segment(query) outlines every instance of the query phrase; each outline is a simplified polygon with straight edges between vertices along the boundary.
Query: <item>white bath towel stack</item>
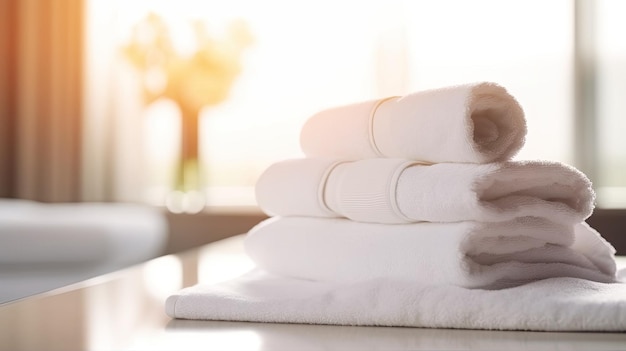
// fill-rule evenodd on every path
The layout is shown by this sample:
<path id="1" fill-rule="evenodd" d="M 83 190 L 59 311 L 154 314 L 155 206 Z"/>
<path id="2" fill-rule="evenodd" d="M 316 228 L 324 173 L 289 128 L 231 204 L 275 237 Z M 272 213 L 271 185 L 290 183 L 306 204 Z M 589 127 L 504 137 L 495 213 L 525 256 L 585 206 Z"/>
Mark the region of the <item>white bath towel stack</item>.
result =
<path id="1" fill-rule="evenodd" d="M 589 179 L 577 169 L 559 162 L 510 160 L 523 145 L 527 127 L 521 105 L 501 86 L 491 83 L 480 83 L 420 92 L 405 96 L 360 103 L 320 111 L 306 122 L 301 133 L 301 146 L 307 158 L 280 161 L 268 168 L 256 182 L 257 203 L 271 218 L 258 224 L 246 235 L 245 250 L 257 265 L 256 271 L 231 282 L 209 287 L 196 286 L 169 297 L 166 310 L 170 316 L 179 318 L 334 324 L 542 330 L 626 330 L 626 298 L 624 285 L 617 282 L 613 247 L 584 222 L 593 211 L 595 197 Z M 541 303 L 541 314 L 525 305 L 544 293 L 552 295 L 559 285 L 566 291 L 562 296 L 551 296 Z M 432 297 L 440 294 L 447 305 L 435 306 Z M 597 309 L 608 296 L 612 308 Z M 572 308 L 562 314 L 563 306 L 569 302 Z"/>

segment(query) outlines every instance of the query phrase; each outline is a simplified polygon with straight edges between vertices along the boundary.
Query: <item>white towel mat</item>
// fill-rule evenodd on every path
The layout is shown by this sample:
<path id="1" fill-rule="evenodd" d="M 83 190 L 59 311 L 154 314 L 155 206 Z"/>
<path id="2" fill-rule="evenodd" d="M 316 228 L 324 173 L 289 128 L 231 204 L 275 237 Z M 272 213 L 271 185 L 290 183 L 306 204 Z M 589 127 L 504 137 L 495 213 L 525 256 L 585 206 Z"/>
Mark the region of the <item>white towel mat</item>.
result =
<path id="1" fill-rule="evenodd" d="M 445 328 L 548 331 L 626 331 L 626 284 L 620 283 L 608 284 L 573 278 L 552 278 L 502 290 L 490 290 L 470 289 L 453 286 L 434 286 L 383 278 L 349 284 L 311 281 L 273 276 L 260 270 L 255 270 L 238 278 L 214 285 L 197 285 L 184 289 L 169 297 L 166 302 L 166 313 L 173 318 L 211 320 L 374 326 L 395 326 Z"/>
<path id="2" fill-rule="evenodd" d="M 321 111 L 308 119 L 301 130 L 300 141 L 302 149 L 307 157 L 327 157 L 349 159 L 356 159 L 380 157 L 401 158 L 437 163 L 446 162 L 466 162 L 483 163 L 510 159 L 523 145 L 527 130 L 523 110 L 515 99 L 502 86 L 486 82 L 448 87 L 418 92 L 401 97 L 362 102 Z"/>
<path id="3" fill-rule="evenodd" d="M 482 164 L 447 163 L 427 165 L 401 159 L 374 158 L 350 162 L 316 158 L 305 158 L 280 161 L 267 168 L 256 183 L 256 197 L 259 205 L 267 214 L 275 216 L 345 217 L 355 221 L 381 223 L 403 223 L 423 221 L 438 222 L 453 222 L 470 220 L 496 222 L 527 216 L 544 217 L 556 222 L 572 224 L 580 222 L 587 218 L 593 210 L 595 196 L 589 180 L 583 173 L 568 165 L 557 162 L 535 160 Z"/>

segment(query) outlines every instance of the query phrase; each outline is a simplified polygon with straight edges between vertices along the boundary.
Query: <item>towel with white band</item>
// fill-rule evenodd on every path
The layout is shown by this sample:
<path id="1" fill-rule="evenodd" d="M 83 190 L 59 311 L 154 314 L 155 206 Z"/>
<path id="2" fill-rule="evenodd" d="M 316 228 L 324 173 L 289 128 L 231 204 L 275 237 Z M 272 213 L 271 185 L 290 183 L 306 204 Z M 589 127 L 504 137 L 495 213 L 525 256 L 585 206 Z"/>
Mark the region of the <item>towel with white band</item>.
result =
<path id="1" fill-rule="evenodd" d="M 256 197 L 259 205 L 268 215 L 326 217 L 345 217 L 355 221 L 379 223 L 405 223 L 425 221 L 436 222 L 478 221 L 499 222 L 521 217 L 532 216 L 547 218 L 553 222 L 573 224 L 585 219 L 592 213 L 595 196 L 589 180 L 584 174 L 573 167 L 562 163 L 549 161 L 514 161 L 485 164 L 470 164 L 448 163 L 425 165 L 401 159 L 367 159 L 349 162 L 317 158 L 304 158 L 280 161 L 267 168 L 256 183 Z"/>
<path id="2" fill-rule="evenodd" d="M 300 136 L 301 147 L 306 157 L 324 157 L 354 160 L 379 157 L 402 158 L 432 163 L 455 162 L 485 163 L 510 159 L 523 146 L 527 130 L 524 113 L 516 99 L 504 88 L 494 83 L 483 82 L 421 91 L 401 97 L 394 97 L 357 103 L 326 109 L 310 117 L 303 126 Z"/>

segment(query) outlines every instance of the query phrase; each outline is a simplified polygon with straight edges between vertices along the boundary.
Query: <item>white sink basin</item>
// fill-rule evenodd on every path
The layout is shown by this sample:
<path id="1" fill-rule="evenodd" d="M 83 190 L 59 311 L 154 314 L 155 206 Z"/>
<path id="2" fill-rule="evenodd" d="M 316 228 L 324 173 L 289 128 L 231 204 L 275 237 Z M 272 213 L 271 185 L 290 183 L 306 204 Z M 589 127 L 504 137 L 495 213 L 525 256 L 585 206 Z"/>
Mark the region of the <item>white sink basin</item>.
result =
<path id="1" fill-rule="evenodd" d="M 0 303 L 52 289 L 93 277 L 156 257 L 163 253 L 167 240 L 167 224 L 165 216 L 159 209 L 143 205 L 114 203 L 75 203 L 47 204 L 24 200 L 0 199 Z"/>

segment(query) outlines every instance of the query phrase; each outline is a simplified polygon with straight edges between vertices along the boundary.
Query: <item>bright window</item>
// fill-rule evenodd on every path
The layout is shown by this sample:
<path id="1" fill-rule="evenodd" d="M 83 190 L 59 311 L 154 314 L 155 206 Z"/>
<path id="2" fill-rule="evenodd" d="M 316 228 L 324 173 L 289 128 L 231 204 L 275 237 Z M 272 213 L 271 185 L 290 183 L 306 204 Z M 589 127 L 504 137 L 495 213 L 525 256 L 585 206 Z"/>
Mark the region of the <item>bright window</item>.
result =
<path id="1" fill-rule="evenodd" d="M 626 12 L 626 2 L 617 0 L 602 0 L 597 2 L 596 20 L 597 26 L 597 89 L 596 93 L 597 139 L 598 154 L 597 164 L 598 170 L 597 179 L 600 205 L 615 207 L 626 207 L 626 142 L 625 137 L 626 127 L 626 42 L 623 35 L 626 31 L 626 23 L 624 19 Z"/>
<path id="2" fill-rule="evenodd" d="M 112 124 L 108 138 L 119 138 L 112 164 L 114 175 L 113 198 L 129 197 L 155 203 L 160 202 L 170 186 L 178 148 L 176 106 L 167 101 L 155 102 L 147 108 L 138 107 L 137 94 L 132 93 L 130 74 L 117 50 L 128 38 L 133 25 L 151 11 L 166 19 L 172 26 L 177 47 L 184 51 L 189 45 L 189 34 L 182 29 L 195 18 L 218 30 L 232 19 L 241 18 L 248 24 L 255 41 L 245 54 L 243 69 L 225 102 L 203 110 L 200 125 L 200 158 L 205 166 L 209 204 L 254 204 L 252 188 L 259 174 L 270 164 L 282 159 L 302 156 L 299 147 L 299 131 L 305 120 L 318 110 L 336 105 L 473 81 L 495 81 L 506 87 L 520 102 L 526 113 L 529 129 L 526 145 L 517 157 L 521 159 L 550 159 L 575 164 L 574 146 L 573 85 L 574 2 L 567 0 L 500 1 L 496 0 L 388 1 L 208 1 L 90 0 L 88 36 L 93 44 L 87 59 L 90 69 L 91 105 L 98 107 L 108 98 L 127 108 L 108 109 L 118 117 L 107 116 L 96 108 L 89 116 L 93 134 L 97 126 Z M 626 108 L 619 94 L 626 89 L 625 43 L 619 35 L 626 29 L 619 13 L 610 9 L 622 3 L 607 0 L 600 2 L 598 15 L 606 18 L 598 32 L 603 60 L 599 88 L 603 97 L 600 101 L 601 164 L 618 167 L 599 173 L 598 186 L 626 187 L 626 163 L 624 137 Z M 92 146 L 92 151 L 107 152 L 105 137 L 100 137 L 100 146 Z M 129 148 L 141 151 L 139 156 L 125 152 Z"/>

